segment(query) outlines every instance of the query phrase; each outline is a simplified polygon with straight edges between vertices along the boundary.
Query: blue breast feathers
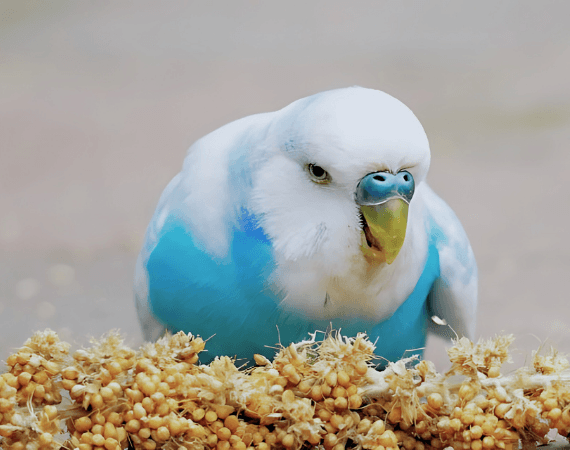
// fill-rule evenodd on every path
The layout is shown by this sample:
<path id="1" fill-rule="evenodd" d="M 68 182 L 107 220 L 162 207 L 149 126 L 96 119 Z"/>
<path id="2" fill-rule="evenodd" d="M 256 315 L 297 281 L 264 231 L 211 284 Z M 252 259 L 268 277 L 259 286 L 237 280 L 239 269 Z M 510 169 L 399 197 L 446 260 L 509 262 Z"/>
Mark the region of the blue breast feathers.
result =
<path id="1" fill-rule="evenodd" d="M 232 235 L 228 256 L 222 259 L 211 256 L 195 238 L 189 228 L 181 219 L 171 216 L 162 228 L 157 245 L 151 253 L 146 265 L 149 285 L 149 305 L 154 315 L 172 332 L 183 330 L 210 340 L 206 344 L 207 354 L 201 360 L 205 362 L 223 354 L 251 360 L 253 353 L 259 353 L 271 358 L 276 354 L 274 348 L 279 341 L 283 345 L 309 338 L 308 334 L 317 330 L 325 331 L 332 323 L 333 329 L 342 329 L 343 335 L 354 336 L 359 332 L 367 332 L 371 339 L 377 342 L 377 354 L 392 361 L 407 355 L 406 351 L 424 347 L 428 319 L 426 299 L 434 281 L 439 275 L 439 257 L 434 245 L 429 245 L 429 253 L 424 270 L 413 292 L 390 318 L 380 323 L 373 323 L 369 319 L 358 317 L 343 317 L 333 320 L 310 320 L 295 311 L 284 310 L 280 305 L 281 299 L 272 288 L 272 274 L 275 266 L 270 240 L 259 226 L 256 217 L 244 210 L 240 214 Z"/>

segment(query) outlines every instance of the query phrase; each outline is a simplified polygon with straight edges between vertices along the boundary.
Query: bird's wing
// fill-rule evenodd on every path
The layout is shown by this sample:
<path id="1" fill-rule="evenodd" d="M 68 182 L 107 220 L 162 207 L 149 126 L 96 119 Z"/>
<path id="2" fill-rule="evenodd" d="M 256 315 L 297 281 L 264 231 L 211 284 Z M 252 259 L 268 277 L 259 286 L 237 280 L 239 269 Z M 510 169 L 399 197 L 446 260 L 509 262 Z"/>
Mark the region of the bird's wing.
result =
<path id="1" fill-rule="evenodd" d="M 229 333 L 219 341 L 230 341 L 242 322 L 257 314 L 270 314 L 276 303 L 267 286 L 273 260 L 271 243 L 260 227 L 258 218 L 248 209 L 247 198 L 251 183 L 250 166 L 256 162 L 251 159 L 252 148 L 267 121 L 262 115 L 245 118 L 222 127 L 194 144 L 185 160 L 182 172 L 171 181 L 163 193 L 147 231 L 135 274 L 135 296 L 138 313 L 146 339 L 154 340 L 168 328 L 172 331 L 185 330 L 209 338 L 214 328 L 218 334 Z M 243 344 L 243 338 L 234 342 Z"/>
<path id="2" fill-rule="evenodd" d="M 180 182 L 181 174 L 177 174 L 163 191 L 153 217 L 146 231 L 143 246 L 137 260 L 135 268 L 134 289 L 135 305 L 144 337 L 147 341 L 154 342 L 165 333 L 166 329 L 165 325 L 158 321 L 152 312 L 149 303 L 148 274 L 146 266 L 150 254 L 157 244 L 158 240 L 158 235 L 163 225 L 163 218 L 169 214 L 170 208 L 175 202 L 171 199 L 175 197 L 175 193 L 180 187 Z"/>
<path id="3" fill-rule="evenodd" d="M 429 313 L 445 320 L 449 326 L 438 325 L 436 319 L 431 325 L 431 331 L 448 338 L 452 338 L 466 336 L 473 339 L 475 334 L 478 281 L 478 273 L 475 258 L 467 236 L 460 222 L 451 208 L 426 185 L 425 196 L 425 203 L 428 214 L 428 221 L 427 225 L 430 235 L 432 245 L 436 246 L 439 255 L 440 275 L 433 284 L 428 299 Z"/>

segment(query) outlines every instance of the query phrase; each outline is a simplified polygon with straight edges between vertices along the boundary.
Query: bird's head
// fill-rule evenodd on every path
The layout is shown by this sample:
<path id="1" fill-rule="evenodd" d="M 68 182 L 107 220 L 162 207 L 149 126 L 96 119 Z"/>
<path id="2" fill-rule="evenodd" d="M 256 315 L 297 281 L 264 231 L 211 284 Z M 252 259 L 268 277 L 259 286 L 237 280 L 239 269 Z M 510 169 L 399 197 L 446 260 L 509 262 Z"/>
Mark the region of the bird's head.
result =
<path id="1" fill-rule="evenodd" d="M 274 243 L 275 250 L 286 260 L 308 259 L 325 264 L 334 272 L 334 261 L 359 258 L 373 264 L 392 264 L 404 244 L 409 208 L 413 208 L 414 189 L 423 181 L 429 168 L 430 156 L 428 140 L 421 124 L 408 107 L 388 94 L 374 90 L 354 87 L 324 92 L 295 102 L 276 113 L 266 131 L 253 180 L 255 209 L 262 218 L 263 227 Z"/>

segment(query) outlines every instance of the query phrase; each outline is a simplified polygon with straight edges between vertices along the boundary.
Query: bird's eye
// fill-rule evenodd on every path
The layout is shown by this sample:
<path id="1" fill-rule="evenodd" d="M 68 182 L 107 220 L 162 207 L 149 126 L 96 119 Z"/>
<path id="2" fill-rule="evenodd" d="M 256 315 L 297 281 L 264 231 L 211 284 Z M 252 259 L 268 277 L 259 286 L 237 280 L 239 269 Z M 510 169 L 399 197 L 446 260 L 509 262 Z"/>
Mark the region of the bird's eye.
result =
<path id="1" fill-rule="evenodd" d="M 331 180 L 330 176 L 326 170 L 325 170 L 320 166 L 313 164 L 308 164 L 307 168 L 313 180 L 314 181 L 318 183 L 327 183 L 331 181 Z"/>

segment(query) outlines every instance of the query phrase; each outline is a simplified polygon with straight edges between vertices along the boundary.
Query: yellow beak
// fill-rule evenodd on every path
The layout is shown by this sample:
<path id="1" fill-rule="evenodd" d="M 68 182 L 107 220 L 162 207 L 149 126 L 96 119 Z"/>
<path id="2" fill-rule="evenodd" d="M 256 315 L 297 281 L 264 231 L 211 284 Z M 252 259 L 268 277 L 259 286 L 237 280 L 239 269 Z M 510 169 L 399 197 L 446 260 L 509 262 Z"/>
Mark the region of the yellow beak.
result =
<path id="1" fill-rule="evenodd" d="M 364 255 L 369 262 L 377 264 L 385 262 L 389 264 L 393 263 L 400 251 L 403 245 L 406 233 L 409 203 L 399 197 L 395 197 L 377 205 L 361 205 L 360 208 L 365 222 L 363 225 L 363 237 L 361 247 Z"/>

